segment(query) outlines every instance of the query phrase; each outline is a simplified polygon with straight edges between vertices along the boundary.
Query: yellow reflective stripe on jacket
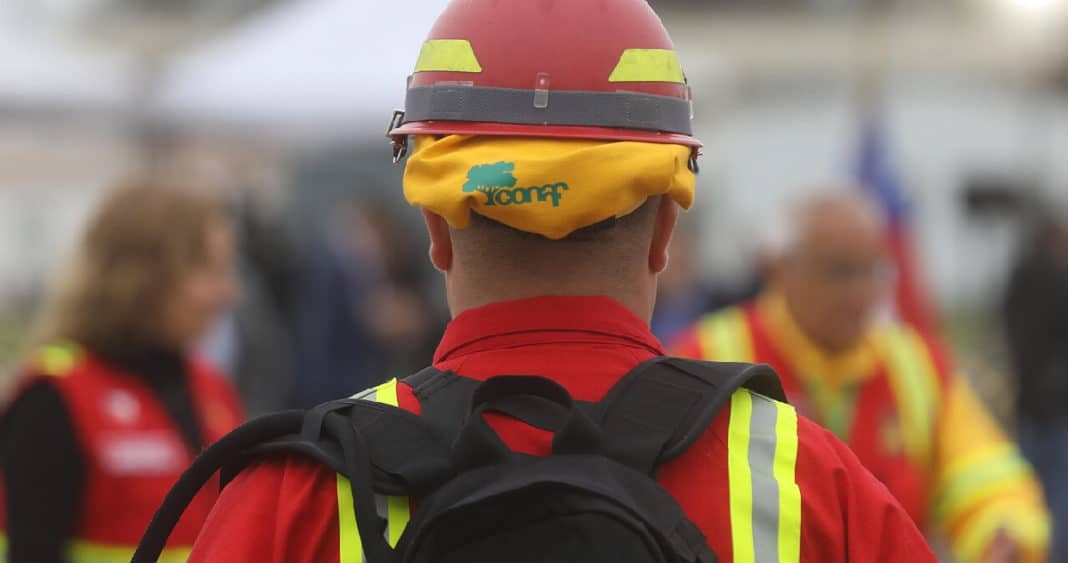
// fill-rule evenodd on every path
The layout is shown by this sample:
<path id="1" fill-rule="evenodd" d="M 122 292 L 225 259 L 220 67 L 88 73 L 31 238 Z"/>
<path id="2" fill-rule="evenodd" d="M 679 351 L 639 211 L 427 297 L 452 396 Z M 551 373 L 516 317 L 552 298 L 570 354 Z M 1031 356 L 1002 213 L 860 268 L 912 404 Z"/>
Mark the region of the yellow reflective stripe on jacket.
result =
<path id="1" fill-rule="evenodd" d="M 131 559 L 137 546 L 115 546 L 84 542 L 74 542 L 69 550 L 70 563 L 128 563 Z M 170 548 L 165 550 L 157 560 L 161 563 L 183 563 L 188 560 L 191 553 L 191 546 L 181 548 Z"/>
<path id="2" fill-rule="evenodd" d="M 728 431 L 728 470 L 729 474 L 731 534 L 735 563 L 798 563 L 800 555 L 801 513 L 801 492 L 796 482 L 797 436 L 797 415 L 792 407 L 742 389 L 732 395 Z"/>
<path id="3" fill-rule="evenodd" d="M 907 456 L 925 468 L 931 460 L 932 444 L 938 405 L 941 399 L 938 376 L 928 349 L 917 333 L 905 327 L 891 327 L 882 331 L 879 336 L 883 341 L 888 376 L 897 404 L 904 448 Z"/>
<path id="4" fill-rule="evenodd" d="M 940 500 L 936 508 L 937 518 L 950 523 L 954 516 L 962 513 L 970 507 L 992 496 L 1000 490 L 1012 490 L 1033 478 L 1030 468 L 1013 445 L 1009 443 L 1001 443 L 989 448 L 985 448 L 963 460 L 953 463 L 946 473 L 946 478 L 939 488 L 941 489 Z"/>
<path id="5" fill-rule="evenodd" d="M 1047 525 L 1043 524 L 1047 516 L 1040 485 L 1018 449 L 1001 429 L 963 377 L 955 376 L 948 381 L 940 407 L 931 489 L 931 513 L 936 527 L 945 532 L 955 552 L 982 553 L 1000 528 L 1004 528 L 1014 542 L 1021 546 L 1023 553 L 1020 563 L 1037 563 L 1042 560 L 1048 544 Z M 1038 521 L 1040 525 L 1024 528 L 1020 522 Z"/>
<path id="6" fill-rule="evenodd" d="M 1047 515 L 1030 507 L 1014 506 L 1013 501 L 997 503 L 987 508 L 953 545 L 954 556 L 961 561 L 979 561 L 995 536 L 999 531 L 1006 530 L 1025 552 L 1043 554 L 1049 540 L 1050 528 L 1050 521 Z M 1034 556 L 1029 557 L 1025 555 L 1021 561 L 1037 560 Z"/>
<path id="7" fill-rule="evenodd" d="M 81 349 L 77 344 L 66 342 L 58 342 L 40 348 L 33 353 L 32 363 L 35 370 L 41 374 L 56 377 L 63 377 L 71 371 L 80 359 L 82 353 Z"/>
<path id="8" fill-rule="evenodd" d="M 351 486 L 349 480 L 339 473 L 337 479 L 337 492 L 339 519 L 339 535 L 340 563 L 363 563 L 362 543 L 359 536 L 352 499 Z M 376 496 L 376 504 L 380 516 L 387 520 L 386 536 L 391 546 L 395 547 L 410 519 L 410 507 L 408 497 L 386 497 Z M 376 387 L 357 394 L 352 397 L 394 406 L 398 406 L 397 387 L 398 381 L 393 379 Z"/>
<path id="9" fill-rule="evenodd" d="M 137 546 L 106 544 L 82 541 L 76 541 L 71 543 L 68 549 L 68 558 L 71 563 L 129 563 Z M 191 547 L 166 548 L 161 554 L 158 560 L 161 563 L 183 563 L 187 561 L 191 553 Z M 6 534 L 0 534 L 0 563 L 8 563 L 8 540 Z"/>
<path id="10" fill-rule="evenodd" d="M 784 563 L 797 563 L 800 558 L 801 514 L 801 492 L 796 480 L 796 467 L 798 444 L 796 411 L 788 405 L 780 402 L 774 402 L 777 410 L 776 427 L 776 443 L 773 475 L 780 488 L 779 534 L 778 538 L 779 560 Z"/>
<path id="11" fill-rule="evenodd" d="M 740 307 L 732 307 L 722 311 L 705 316 L 699 323 L 697 328 L 702 358 L 725 362 L 754 362 L 754 353 L 748 323 L 744 310 Z"/>
<path id="12" fill-rule="evenodd" d="M 338 504 L 339 538 L 339 563 L 362 563 L 363 559 L 362 544 L 356 525 L 356 521 L 353 503 L 351 496 L 351 486 L 349 480 L 344 476 L 338 473 L 336 481 L 337 500 Z"/>

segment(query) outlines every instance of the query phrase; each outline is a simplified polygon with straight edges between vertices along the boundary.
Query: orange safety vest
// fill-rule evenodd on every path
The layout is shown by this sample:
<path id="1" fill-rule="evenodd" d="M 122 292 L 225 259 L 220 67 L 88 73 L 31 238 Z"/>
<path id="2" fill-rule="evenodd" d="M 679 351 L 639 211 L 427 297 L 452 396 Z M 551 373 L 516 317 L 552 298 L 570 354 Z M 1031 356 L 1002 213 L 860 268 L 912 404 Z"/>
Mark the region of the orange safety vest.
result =
<path id="1" fill-rule="evenodd" d="M 73 346 L 53 346 L 41 350 L 31 365 L 29 381 L 39 377 L 49 377 L 66 403 L 85 459 L 84 493 L 72 540 L 68 548 L 68 559 L 75 563 L 128 563 L 144 530 L 169 489 L 197 454 L 182 439 L 179 430 L 149 387 L 138 378 L 126 374 Z M 189 384 L 205 441 L 211 443 L 239 424 L 242 416 L 238 401 L 229 383 L 204 365 L 193 362 L 189 377 Z M 218 487 L 204 488 L 186 512 L 172 535 L 161 562 L 174 563 L 186 560 L 192 545 L 216 498 Z M 3 542 L 1 561 L 7 561 L 6 534 L 0 537 Z M 0 510 L 0 533 L 6 529 L 6 515 Z M 0 508 L 4 505 L 0 489 Z"/>
<path id="2" fill-rule="evenodd" d="M 922 337 L 908 326 L 889 324 L 876 328 L 871 340 L 877 356 L 872 372 L 857 380 L 836 397 L 828 397 L 828 389 L 818 384 L 819 377 L 800 378 L 798 368 L 773 335 L 765 307 L 758 302 L 728 309 L 704 317 L 695 328 L 697 350 L 681 350 L 685 354 L 710 360 L 767 363 L 777 371 L 790 401 L 801 413 L 833 431 L 854 450 L 861 462 L 884 483 L 923 530 L 928 522 L 930 492 L 935 485 L 931 466 L 940 407 L 948 382 L 939 366 L 942 360 Z"/>

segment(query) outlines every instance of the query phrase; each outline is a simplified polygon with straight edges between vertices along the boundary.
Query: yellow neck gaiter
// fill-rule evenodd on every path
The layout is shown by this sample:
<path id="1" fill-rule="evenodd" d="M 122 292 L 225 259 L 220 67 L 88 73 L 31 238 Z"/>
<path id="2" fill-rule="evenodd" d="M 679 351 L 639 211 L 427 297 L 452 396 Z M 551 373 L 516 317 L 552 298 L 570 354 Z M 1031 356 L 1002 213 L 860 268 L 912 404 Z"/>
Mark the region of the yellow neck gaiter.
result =
<path id="1" fill-rule="evenodd" d="M 770 331 L 785 359 L 790 362 L 799 379 L 805 384 L 820 385 L 837 389 L 862 381 L 875 374 L 878 361 L 874 340 L 874 327 L 851 349 L 836 353 L 826 351 L 809 337 L 793 317 L 784 295 L 774 289 L 766 292 L 759 298 L 758 305 Z"/>
<path id="2" fill-rule="evenodd" d="M 685 209 L 689 209 L 695 197 L 695 176 L 687 167 L 691 149 L 685 146 L 639 142 L 451 135 L 443 137 L 418 136 L 404 173 L 404 193 L 408 202 L 442 216 L 454 229 L 468 226 L 470 210 L 516 229 L 560 240 L 578 229 L 631 213 L 652 196 L 667 195 Z"/>

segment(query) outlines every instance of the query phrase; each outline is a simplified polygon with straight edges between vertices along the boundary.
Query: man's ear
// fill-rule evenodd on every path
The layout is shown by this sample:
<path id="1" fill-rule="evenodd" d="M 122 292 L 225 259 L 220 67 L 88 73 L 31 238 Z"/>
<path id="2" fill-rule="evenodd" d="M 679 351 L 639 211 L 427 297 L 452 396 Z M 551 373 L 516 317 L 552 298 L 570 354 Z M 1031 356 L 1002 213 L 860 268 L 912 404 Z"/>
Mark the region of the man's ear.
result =
<path id="1" fill-rule="evenodd" d="M 434 267 L 442 272 L 446 272 L 451 268 L 453 260 L 453 250 L 450 231 L 447 221 L 439 215 L 423 208 L 422 212 L 427 228 L 430 240 L 429 256 Z"/>
<path id="2" fill-rule="evenodd" d="M 668 248 L 679 217 L 680 209 L 673 199 L 661 195 L 661 200 L 658 207 L 648 259 L 650 272 L 659 274 L 667 268 L 669 261 Z"/>

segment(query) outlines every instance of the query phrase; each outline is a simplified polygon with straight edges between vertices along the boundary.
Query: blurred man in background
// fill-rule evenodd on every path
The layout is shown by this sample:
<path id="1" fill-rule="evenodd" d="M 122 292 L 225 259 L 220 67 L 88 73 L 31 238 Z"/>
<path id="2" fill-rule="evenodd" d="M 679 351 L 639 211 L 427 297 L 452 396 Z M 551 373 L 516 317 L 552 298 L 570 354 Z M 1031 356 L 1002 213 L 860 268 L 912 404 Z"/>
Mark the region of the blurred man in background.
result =
<path id="1" fill-rule="evenodd" d="M 1054 519 L 1053 547 L 1050 561 L 1068 561 L 1068 216 L 1039 220 L 1011 275 L 1004 302 L 1004 316 L 1013 366 L 1018 382 L 1017 409 L 1018 428 L 1022 451 L 1034 465 L 1043 485 Z"/>
<path id="2" fill-rule="evenodd" d="M 3 510 L 0 515 L 6 542 L 1 560 L 13 563 L 69 563 L 129 560 L 140 537 L 169 488 L 200 450 L 233 428 L 243 418 L 236 395 L 229 382 L 195 357 L 195 348 L 214 321 L 232 304 L 237 291 L 234 275 L 234 234 L 231 218 L 218 200 L 161 180 L 136 181 L 110 195 L 91 220 L 72 263 L 45 308 L 35 348 L 23 365 L 19 391 L 3 413 L 0 439 L 3 479 Z M 177 527 L 165 556 L 167 561 L 184 560 L 217 495 L 208 489 L 199 494 Z"/>
<path id="3" fill-rule="evenodd" d="M 297 280 L 295 338 L 297 361 L 295 380 L 295 403 L 302 407 L 309 407 L 361 388 L 377 385 L 395 375 L 416 371 L 433 357 L 436 338 L 445 324 L 441 313 L 423 287 L 422 253 L 417 251 L 406 226 L 388 209 L 370 204 L 353 201 L 338 205 L 328 224 L 327 234 L 310 241 Z"/>
<path id="4" fill-rule="evenodd" d="M 849 443 L 860 459 L 902 503 L 921 528 L 946 533 L 957 558 L 963 561 L 1044 561 L 1049 524 L 1040 491 L 1031 470 L 939 348 L 906 325 L 876 322 L 877 312 L 889 285 L 890 275 L 882 223 L 870 201 L 845 193 L 816 196 L 798 206 L 784 223 L 767 291 L 753 302 L 706 316 L 674 342 L 674 354 L 713 360 L 769 363 L 778 371 L 788 396 L 798 409 Z"/>
<path id="5" fill-rule="evenodd" d="M 699 250 L 700 244 L 700 231 L 694 218 L 683 217 L 670 244 L 671 267 L 664 272 L 659 279 L 656 308 L 651 321 L 651 329 L 654 335 L 663 342 L 668 342 L 703 315 L 754 296 L 759 290 L 759 275 L 753 275 L 743 283 L 730 285 L 710 285 L 702 276 Z"/>

